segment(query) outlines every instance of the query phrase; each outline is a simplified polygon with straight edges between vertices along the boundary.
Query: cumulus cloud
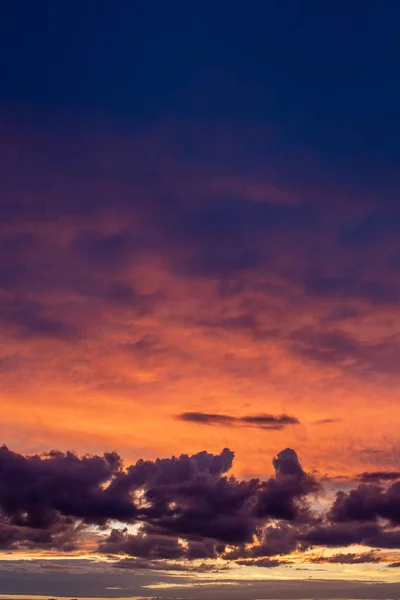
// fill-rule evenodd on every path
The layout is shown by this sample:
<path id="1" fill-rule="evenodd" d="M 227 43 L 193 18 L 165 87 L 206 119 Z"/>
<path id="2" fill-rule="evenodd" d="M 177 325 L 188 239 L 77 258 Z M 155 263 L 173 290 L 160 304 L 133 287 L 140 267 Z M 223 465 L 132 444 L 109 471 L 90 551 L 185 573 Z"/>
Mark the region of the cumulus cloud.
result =
<path id="1" fill-rule="evenodd" d="M 99 532 L 112 525 L 111 533 L 103 533 L 97 549 L 98 553 L 115 556 L 126 556 L 152 564 L 158 561 L 212 561 L 218 558 L 254 566 L 272 567 L 284 564 L 284 558 L 293 552 L 314 548 L 339 548 L 357 544 L 373 548 L 400 549 L 398 506 L 398 482 L 386 488 L 364 484 L 348 492 L 339 492 L 325 513 L 313 514 L 310 502 L 320 490 L 320 483 L 303 469 L 296 452 L 290 448 L 283 449 L 273 460 L 274 475 L 265 480 L 256 479 L 240 480 L 228 474 L 233 465 L 234 453 L 226 448 L 219 455 L 206 452 L 154 460 L 140 460 L 126 468 L 116 453 L 105 453 L 101 456 L 79 456 L 71 452 L 51 451 L 43 455 L 23 456 L 3 446 L 0 450 L 0 548 L 4 550 L 25 548 L 52 549 L 68 552 L 76 549 L 89 526 L 100 528 Z M 316 557 L 313 561 L 346 564 L 380 561 L 378 555 L 372 551 L 362 554 L 341 553 L 328 557 Z M 125 525 L 136 525 L 137 531 L 133 532 Z"/>
<path id="2" fill-rule="evenodd" d="M 379 518 L 386 519 L 395 524 L 400 524 L 400 482 L 395 482 L 386 489 L 380 486 L 372 484 L 362 484 L 357 488 L 348 492 L 339 492 L 330 510 L 330 518 L 334 521 L 340 522 L 349 521 L 374 521 Z"/>
<path id="3" fill-rule="evenodd" d="M 264 481 L 258 479 L 240 480 L 226 474 L 232 467 L 234 453 L 227 448 L 217 455 L 205 452 L 151 461 L 140 460 L 124 469 L 120 457 L 115 453 L 106 453 L 102 456 L 78 456 L 70 452 L 52 451 L 42 456 L 25 456 L 15 453 L 4 446 L 0 449 L 0 507 L 4 526 L 2 534 L 4 546 L 16 545 L 25 537 L 26 543 L 41 543 L 36 532 L 41 531 L 41 535 L 48 545 L 54 537 L 58 545 L 67 544 L 65 528 L 92 525 L 103 526 L 110 522 L 137 523 L 142 527 L 137 536 L 116 528 L 98 549 L 105 553 L 126 554 L 143 558 L 178 558 L 201 559 L 214 558 L 225 551 L 225 544 L 236 545 L 253 542 L 269 519 L 280 519 L 292 522 L 308 518 L 307 495 L 319 489 L 315 480 L 304 472 L 294 450 L 287 449 L 278 454 L 274 461 L 275 475 Z M 261 542 L 271 549 L 279 543 L 271 529 L 267 542 Z M 287 542 L 280 541 L 280 547 L 286 547 Z M 179 539 L 186 539 L 187 543 L 183 546 Z"/>

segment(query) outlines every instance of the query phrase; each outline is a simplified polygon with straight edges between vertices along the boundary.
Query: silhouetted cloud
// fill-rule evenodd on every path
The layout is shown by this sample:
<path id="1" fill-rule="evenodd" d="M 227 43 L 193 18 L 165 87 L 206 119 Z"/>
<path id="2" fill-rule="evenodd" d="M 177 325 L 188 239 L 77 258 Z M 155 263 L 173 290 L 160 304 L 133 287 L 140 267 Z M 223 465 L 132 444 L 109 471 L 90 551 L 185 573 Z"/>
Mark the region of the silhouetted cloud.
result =
<path id="1" fill-rule="evenodd" d="M 375 524 L 365 524 L 361 525 L 349 524 L 323 524 L 311 528 L 307 531 L 298 533 L 298 540 L 304 544 L 312 546 L 343 547 L 355 544 L 361 544 L 368 545 L 367 541 L 376 538 L 380 536 L 381 530 L 379 526 Z"/>
<path id="2" fill-rule="evenodd" d="M 141 533 L 133 535 L 127 534 L 127 530 L 118 530 L 114 529 L 104 543 L 100 544 L 98 551 L 104 554 L 125 554 L 141 558 L 152 559 L 182 559 L 185 555 L 185 548 L 176 538 L 156 535 L 149 535 Z"/>
<path id="3" fill-rule="evenodd" d="M 70 552 L 79 549 L 80 535 L 83 528 L 70 517 L 63 517 L 59 515 L 52 518 L 51 523 L 47 523 L 45 527 L 38 527 L 21 525 L 15 524 L 12 518 L 4 516 L 0 516 L 0 550 L 7 551 L 26 549 L 37 550 L 57 550 L 61 552 Z"/>
<path id="4" fill-rule="evenodd" d="M 234 455 L 228 448 L 216 455 L 205 452 L 151 461 L 139 461 L 123 470 L 121 458 L 115 453 L 106 453 L 102 456 L 78 456 L 70 452 L 52 451 L 43 456 L 22 456 L 3 446 L 0 450 L 0 507 L 4 521 L 3 537 L 7 547 L 19 542 L 26 528 L 26 544 L 30 543 L 31 530 L 41 530 L 48 545 L 54 528 L 64 524 L 75 526 L 93 524 L 103 526 L 109 522 L 136 523 L 142 527 L 137 536 L 115 529 L 99 550 L 106 553 L 123 553 L 143 558 L 177 558 L 199 559 L 214 558 L 224 551 L 224 544 L 238 545 L 253 542 L 257 533 L 269 519 L 281 519 L 293 522 L 309 518 L 306 497 L 318 490 L 318 485 L 312 477 L 304 472 L 294 450 L 287 449 L 279 453 L 272 463 L 276 474 L 265 481 L 254 479 L 241 481 L 224 475 L 231 469 Z M 271 530 L 269 548 L 278 543 Z M 185 547 L 179 541 L 182 537 L 190 542 Z"/>
<path id="5" fill-rule="evenodd" d="M 348 492 L 339 492 L 336 496 L 335 500 L 330 510 L 329 515 L 330 519 L 337 522 L 356 521 L 373 521 L 379 518 L 386 519 L 396 524 L 400 524 L 400 482 L 395 482 L 385 490 L 381 486 L 370 484 L 361 484 L 359 487 Z"/>
<path id="6" fill-rule="evenodd" d="M 344 547 L 357 544 L 373 548 L 400 549 L 400 534 L 398 530 L 398 482 L 386 488 L 363 484 L 348 492 L 338 492 L 330 508 L 322 515 L 311 512 L 309 499 L 320 491 L 320 484 L 304 471 L 294 450 L 287 447 L 273 459 L 274 475 L 264 481 L 257 479 L 241 480 L 226 475 L 232 467 L 234 453 L 226 448 L 219 455 L 205 452 L 149 461 L 140 460 L 124 469 L 117 453 L 106 453 L 102 456 L 79 456 L 54 450 L 42 456 L 25 456 L 12 452 L 4 445 L 0 450 L 0 547 L 7 550 L 29 548 L 54 549 L 70 551 L 79 546 L 79 538 L 89 525 L 122 524 L 121 530 L 116 527 L 99 543 L 98 552 L 113 555 L 124 555 L 148 561 L 183 561 L 223 559 L 256 566 L 272 567 L 284 564 L 282 556 L 312 547 Z M 348 563 L 379 562 L 379 557 L 372 552 L 362 554 L 340 553 L 331 557 L 316 557 L 314 562 Z M 123 524 L 137 524 L 138 532 L 132 534 Z"/>
<path id="7" fill-rule="evenodd" d="M 400 471 L 373 471 L 371 472 L 365 472 L 356 476 L 364 483 L 374 483 L 389 482 L 394 481 L 400 479 Z"/>
<path id="8" fill-rule="evenodd" d="M 299 528 L 298 524 L 291 524 L 284 522 L 280 522 L 272 525 L 266 525 L 263 529 L 255 544 L 251 546 L 243 544 L 226 552 L 221 556 L 226 560 L 253 559 L 263 557 L 270 557 L 280 555 L 285 555 L 289 554 L 298 548 L 299 542 L 297 538 L 299 533 Z"/>
<path id="9" fill-rule="evenodd" d="M 179 420 L 208 425 L 240 426 L 255 427 L 262 429 L 273 430 L 279 430 L 289 425 L 300 424 L 299 420 L 295 417 L 284 414 L 278 415 L 261 414 L 257 415 L 248 415 L 240 417 L 236 417 L 231 415 L 196 412 L 185 412 L 177 416 Z"/>
<path id="10" fill-rule="evenodd" d="M 287 564 L 287 562 L 282 560 L 282 562 L 276 559 L 262 558 L 264 559 L 252 560 L 236 560 L 236 564 L 247 566 L 253 566 L 265 568 L 275 568 L 282 565 Z"/>
<path id="11" fill-rule="evenodd" d="M 60 515 L 83 520 L 89 523 L 103 523 L 112 518 L 132 520 L 137 511 L 128 496 L 123 494 L 115 495 L 108 489 L 104 489 L 104 485 L 121 470 L 121 461 L 117 453 L 106 453 L 102 456 L 85 456 L 81 458 L 70 452 L 65 453 L 53 451 L 44 456 L 32 456 L 26 457 L 11 451 L 4 445 L 0 450 L 0 506 L 3 517 L 10 520 L 11 525 L 40 529 L 45 529 L 57 524 Z"/>
<path id="12" fill-rule="evenodd" d="M 383 562 L 381 557 L 374 551 L 362 553 L 361 554 L 351 553 L 341 553 L 329 556 L 325 556 L 313 557 L 309 562 L 320 564 L 328 563 L 333 564 L 353 564 L 376 563 Z"/>
<path id="13" fill-rule="evenodd" d="M 164 560 L 153 560 L 129 558 L 124 558 L 112 564 L 113 568 L 129 570 L 173 571 L 189 573 L 218 573 L 229 570 L 229 566 L 206 563 L 196 564 L 185 562 L 171 562 Z"/>

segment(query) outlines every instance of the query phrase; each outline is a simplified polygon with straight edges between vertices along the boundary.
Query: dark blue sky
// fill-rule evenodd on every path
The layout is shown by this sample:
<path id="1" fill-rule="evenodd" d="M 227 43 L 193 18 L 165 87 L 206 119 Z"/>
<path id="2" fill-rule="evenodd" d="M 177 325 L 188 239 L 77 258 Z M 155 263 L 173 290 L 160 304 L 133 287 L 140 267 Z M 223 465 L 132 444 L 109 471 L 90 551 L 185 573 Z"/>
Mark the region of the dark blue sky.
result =
<path id="1" fill-rule="evenodd" d="M 19 118 L 29 119 L 61 114 L 102 119 L 128 127 L 142 127 L 174 118 L 227 126 L 272 124 L 280 130 L 273 149 L 277 156 L 305 149 L 317 156 L 322 166 L 339 179 L 369 179 L 372 186 L 388 185 L 388 178 L 393 177 L 400 153 L 400 86 L 398 72 L 400 57 L 400 4 L 394 0 L 314 0 L 222 1 L 120 2 L 62 2 L 18 0 L 3 4 L 0 29 L 1 102 L 5 110 L 18 111 Z M 255 159 L 262 157 L 263 148 L 255 148 Z"/>
<path id="2" fill-rule="evenodd" d="M 11 104 L 19 103 L 44 110 L 66 108 L 77 112 L 97 109 L 115 117 L 131 119 L 158 119 L 172 114 L 223 119 L 279 120 L 302 128 L 306 121 L 339 126 L 363 133 L 369 142 L 383 143 L 384 135 L 391 136 L 398 127 L 399 85 L 398 81 L 400 6 L 395 0 L 338 0 L 323 2 L 311 0 L 188 2 L 179 1 L 138 3 L 124 0 L 114 3 L 88 0 L 84 2 L 14 0 L 3 4 L 1 18 L 1 38 L 2 100 Z"/>

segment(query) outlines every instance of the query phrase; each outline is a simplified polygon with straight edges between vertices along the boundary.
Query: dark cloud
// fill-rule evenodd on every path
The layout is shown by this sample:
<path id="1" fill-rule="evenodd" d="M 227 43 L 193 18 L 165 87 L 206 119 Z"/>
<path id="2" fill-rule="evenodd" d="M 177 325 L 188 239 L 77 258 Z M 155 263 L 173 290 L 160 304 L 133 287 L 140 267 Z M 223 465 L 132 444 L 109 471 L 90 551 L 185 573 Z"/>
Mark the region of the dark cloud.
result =
<path id="1" fill-rule="evenodd" d="M 104 554 L 129 556 L 148 561 L 182 561 L 223 559 L 261 566 L 278 566 L 273 561 L 294 551 L 315 547 L 344 547 L 355 544 L 376 548 L 400 548 L 398 505 L 399 483 L 386 487 L 363 484 L 348 492 L 339 492 L 325 515 L 315 515 L 310 511 L 309 497 L 319 493 L 319 483 L 304 471 L 294 450 L 286 448 L 273 459 L 275 475 L 264 481 L 258 479 L 240 480 L 225 474 L 232 468 L 233 452 L 225 448 L 218 456 L 206 452 L 152 461 L 139 461 L 123 470 L 120 457 L 114 453 L 106 453 L 102 456 L 78 456 L 70 452 L 52 451 L 42 456 L 21 456 L 3 446 L 0 450 L 0 546 L 4 549 L 33 548 L 72 550 L 76 548 L 81 534 L 89 524 L 103 526 L 110 522 L 136 523 L 140 530 L 134 534 L 125 529 L 115 529 L 100 543 L 98 551 Z M 377 562 L 376 555 L 371 553 L 360 555 L 336 555 L 327 561 L 340 563 Z M 383 518 L 387 525 L 379 524 Z"/>
<path id="2" fill-rule="evenodd" d="M 34 456 L 26 457 L 11 451 L 4 445 L 0 450 L 0 506 L 2 514 L 13 525 L 41 529 L 50 528 L 57 523 L 60 515 L 94 523 L 103 523 L 110 518 L 132 520 L 135 514 L 135 509 L 128 496 L 122 494 L 115 496 L 103 486 L 121 470 L 121 460 L 116 453 L 107 453 L 102 456 L 85 456 L 81 458 L 70 452 L 65 453 L 53 451 L 45 456 Z"/>
<path id="3" fill-rule="evenodd" d="M 349 524 L 334 524 L 330 525 L 321 525 L 311 528 L 307 531 L 298 535 L 298 540 L 304 544 L 312 546 L 343 547 L 355 544 L 361 544 L 368 545 L 368 540 L 375 538 L 381 534 L 381 530 L 378 525 L 374 524 L 359 525 Z"/>
<path id="4" fill-rule="evenodd" d="M 306 506 L 301 507 L 305 498 L 311 494 L 316 494 L 319 490 L 319 485 L 313 477 L 305 473 L 300 464 L 296 453 L 293 449 L 287 448 L 279 453 L 273 460 L 273 464 L 275 471 L 275 477 L 269 479 L 261 484 L 257 504 L 255 508 L 256 515 L 262 518 L 266 517 L 291 521 L 304 518 L 308 521 L 310 517 Z"/>
<path id="5" fill-rule="evenodd" d="M 243 544 L 232 550 L 232 549 L 222 555 L 225 560 L 254 559 L 264 557 L 270 557 L 289 554 L 300 546 L 297 538 L 299 533 L 299 529 L 297 524 L 289 524 L 284 522 L 280 522 L 272 525 L 266 525 L 258 537 L 257 542 L 251 546 Z"/>
<path id="6" fill-rule="evenodd" d="M 279 566 L 287 564 L 288 563 L 284 561 L 280 561 L 276 559 L 262 558 L 264 559 L 252 560 L 240 560 L 236 561 L 236 564 L 247 566 L 253 566 L 265 568 L 275 568 Z"/>
<path id="7" fill-rule="evenodd" d="M 400 532 L 389 525 L 381 525 L 377 523 L 362 523 L 358 522 L 336 523 L 331 523 L 328 521 L 314 527 L 310 527 L 303 531 L 299 531 L 297 535 L 297 540 L 305 547 L 321 546 L 324 547 L 344 547 L 356 544 L 378 549 L 400 549 Z"/>
<path id="8" fill-rule="evenodd" d="M 341 553 L 330 556 L 321 556 L 312 558 L 310 562 L 320 564 L 328 563 L 333 564 L 356 564 L 373 563 L 377 563 L 382 562 L 382 558 L 374 551 L 362 553 L 361 554 L 351 553 Z"/>
<path id="9" fill-rule="evenodd" d="M 57 550 L 61 552 L 70 552 L 79 549 L 80 535 L 83 528 L 71 518 L 57 515 L 45 528 L 18 525 L 14 524 L 12 518 L 4 516 L 0 517 L 0 550 L 7 551 L 28 549 L 45 550 Z"/>
<path id="10" fill-rule="evenodd" d="M 156 535 L 151 535 L 140 533 L 133 535 L 128 534 L 126 530 L 118 530 L 114 529 L 104 543 L 100 544 L 99 551 L 104 554 L 124 554 L 141 558 L 152 559 L 182 559 L 185 555 L 185 548 L 176 538 Z"/>
<path id="11" fill-rule="evenodd" d="M 357 488 L 352 490 L 347 493 L 343 492 L 339 492 L 330 510 L 329 516 L 331 520 L 338 522 L 355 521 L 373 521 L 379 518 L 386 519 L 395 524 L 400 524 L 400 482 L 395 482 L 385 490 L 381 486 L 370 484 L 362 484 Z"/>
<path id="12" fill-rule="evenodd" d="M 139 461 L 123 470 L 120 456 L 114 453 L 106 453 L 102 456 L 78 456 L 70 452 L 65 453 L 53 451 L 43 456 L 24 456 L 12 452 L 4 446 L 0 450 L 0 506 L 5 522 L 11 529 L 4 530 L 5 544 L 13 545 L 18 542 L 23 532 L 34 530 L 41 530 L 45 540 L 66 518 L 68 524 L 82 525 L 94 524 L 102 526 L 111 521 L 123 523 L 138 523 L 141 527 L 141 533 L 133 536 L 124 531 L 115 530 L 99 550 L 106 553 L 124 553 L 143 558 L 177 558 L 201 559 L 214 558 L 224 551 L 224 544 L 238 545 L 253 542 L 260 529 L 270 518 L 294 521 L 308 518 L 306 497 L 318 489 L 315 480 L 304 472 L 294 451 L 286 448 L 274 460 L 275 476 L 263 481 L 256 479 L 241 481 L 225 474 L 231 469 L 234 455 L 232 451 L 225 449 L 218 455 L 200 452 L 192 456 L 185 455 L 152 461 Z M 278 544 L 272 531 L 267 544 Z M 178 541 L 181 537 L 189 541 L 185 547 Z"/>
<path id="13" fill-rule="evenodd" d="M 230 470 L 233 463 L 234 453 L 226 447 L 218 456 L 204 451 L 191 456 L 185 455 L 153 461 L 140 460 L 135 464 L 128 467 L 125 472 L 119 473 L 110 485 L 110 490 L 119 492 L 135 490 L 145 485 L 151 489 L 161 488 L 165 486 L 174 486 L 194 481 L 202 474 L 209 475 L 218 480 L 222 475 Z"/>
<path id="14" fill-rule="evenodd" d="M 89 525 L 105 526 L 110 523 L 129 523 L 138 525 L 138 533 L 130 533 L 127 528 L 115 529 L 99 543 L 98 552 L 109 555 L 124 555 L 147 563 L 131 562 L 129 567 L 138 569 L 153 568 L 163 570 L 163 561 L 211 561 L 218 558 L 254 566 L 274 567 L 284 563 L 281 557 L 314 547 L 338 548 L 357 544 L 373 548 L 400 549 L 398 484 L 394 483 L 388 488 L 364 484 L 353 490 L 338 493 L 330 508 L 323 514 L 313 514 L 308 500 L 321 490 L 315 478 L 304 471 L 294 450 L 287 447 L 273 459 L 275 475 L 264 481 L 258 479 L 240 480 L 226 474 L 231 469 L 234 455 L 228 448 L 216 455 L 205 452 L 151 461 L 141 460 L 123 470 L 121 458 L 116 453 L 106 453 L 102 456 L 78 456 L 70 452 L 52 451 L 42 456 L 21 456 L 3 446 L 0 450 L 0 547 L 5 550 L 37 548 L 69 551 L 78 548 L 81 536 Z M 331 557 L 316 557 L 314 562 L 348 564 L 379 562 L 379 556 L 372 552 L 361 554 L 338 554 Z"/>
<path id="15" fill-rule="evenodd" d="M 230 415 L 205 413 L 199 412 L 186 412 L 179 415 L 177 418 L 183 421 L 208 425 L 242 426 L 253 427 L 270 430 L 278 430 L 282 429 L 288 425 L 299 424 L 299 420 L 295 417 L 283 414 L 281 415 L 271 415 L 265 414 L 237 417 Z"/>
<path id="16" fill-rule="evenodd" d="M 364 483 L 374 483 L 389 482 L 394 481 L 400 479 L 400 472 L 396 471 L 374 471 L 368 472 L 361 473 L 356 477 Z"/>
<path id="17" fill-rule="evenodd" d="M 177 417 L 179 420 L 208 425 L 222 424 L 223 425 L 234 425 L 237 420 L 235 417 L 227 415 L 221 415 L 208 413 L 194 412 L 186 412 L 181 414 Z"/>
<path id="18" fill-rule="evenodd" d="M 326 425 L 342 422 L 342 419 L 338 418 L 324 418 L 326 419 L 321 419 L 314 422 L 314 424 L 323 425 L 328 424 Z"/>
<path id="19" fill-rule="evenodd" d="M 172 562 L 161 560 L 149 560 L 130 558 L 125 558 L 113 563 L 113 567 L 118 569 L 131 570 L 172 571 L 191 573 L 218 573 L 229 570 L 229 566 L 218 566 L 214 564 L 205 563 L 195 564 L 191 564 L 187 562 Z"/>
<path id="20" fill-rule="evenodd" d="M 150 487 L 146 493 L 146 498 L 150 501 L 155 512 L 153 522 L 160 529 L 177 535 L 211 537 L 228 544 L 251 543 L 259 527 L 269 519 L 282 519 L 290 521 L 308 517 L 305 500 L 308 495 L 317 492 L 319 487 L 314 478 L 304 472 L 298 460 L 297 454 L 291 449 L 284 449 L 274 460 L 275 476 L 263 481 L 256 479 L 245 481 L 239 481 L 232 477 L 224 477 L 217 479 L 206 474 L 178 486 Z M 170 516 L 166 509 L 172 501 L 178 504 Z M 159 518 L 157 511 L 163 514 Z"/>

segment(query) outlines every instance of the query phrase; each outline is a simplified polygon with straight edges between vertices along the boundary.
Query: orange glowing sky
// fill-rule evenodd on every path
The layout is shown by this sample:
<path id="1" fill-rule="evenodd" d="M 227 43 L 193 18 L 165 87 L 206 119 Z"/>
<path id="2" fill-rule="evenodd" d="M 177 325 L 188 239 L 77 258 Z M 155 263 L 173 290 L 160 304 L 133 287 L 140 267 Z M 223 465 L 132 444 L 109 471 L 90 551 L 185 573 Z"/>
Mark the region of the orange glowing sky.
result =
<path id="1" fill-rule="evenodd" d="M 3 132 L 3 152 L 11 151 L 3 168 L 9 179 L 28 170 L 31 149 L 39 144 L 44 151 L 35 157 L 33 181 L 21 178 L 12 191 L 16 215 L 2 225 L 4 288 L 2 299 L 2 408 L 8 443 L 24 452 L 42 451 L 53 445 L 95 452 L 114 447 L 128 459 L 162 456 L 205 449 L 215 452 L 226 446 L 236 449 L 235 472 L 241 476 L 264 475 L 270 472 L 270 457 L 286 445 L 295 447 L 307 468 L 334 475 L 352 475 L 367 470 L 396 469 L 399 341 L 398 310 L 393 273 L 388 266 L 399 250 L 396 237 L 386 234 L 383 243 L 372 247 L 363 241 L 343 241 L 344 231 L 359 227 L 371 212 L 370 201 L 351 200 L 342 190 L 335 199 L 315 190 L 308 203 L 287 184 L 267 178 L 236 182 L 226 167 L 197 169 L 187 165 L 169 132 L 154 132 L 145 139 L 135 139 L 118 132 L 112 134 L 94 128 L 68 133 L 67 143 L 48 134 Z M 177 420 L 178 414 L 189 411 L 241 416 L 261 413 L 294 415 L 300 422 L 274 432 L 240 426 L 210 426 Z M 170 141 L 167 164 L 158 154 Z M 73 193 L 74 206 L 68 206 Z"/>

